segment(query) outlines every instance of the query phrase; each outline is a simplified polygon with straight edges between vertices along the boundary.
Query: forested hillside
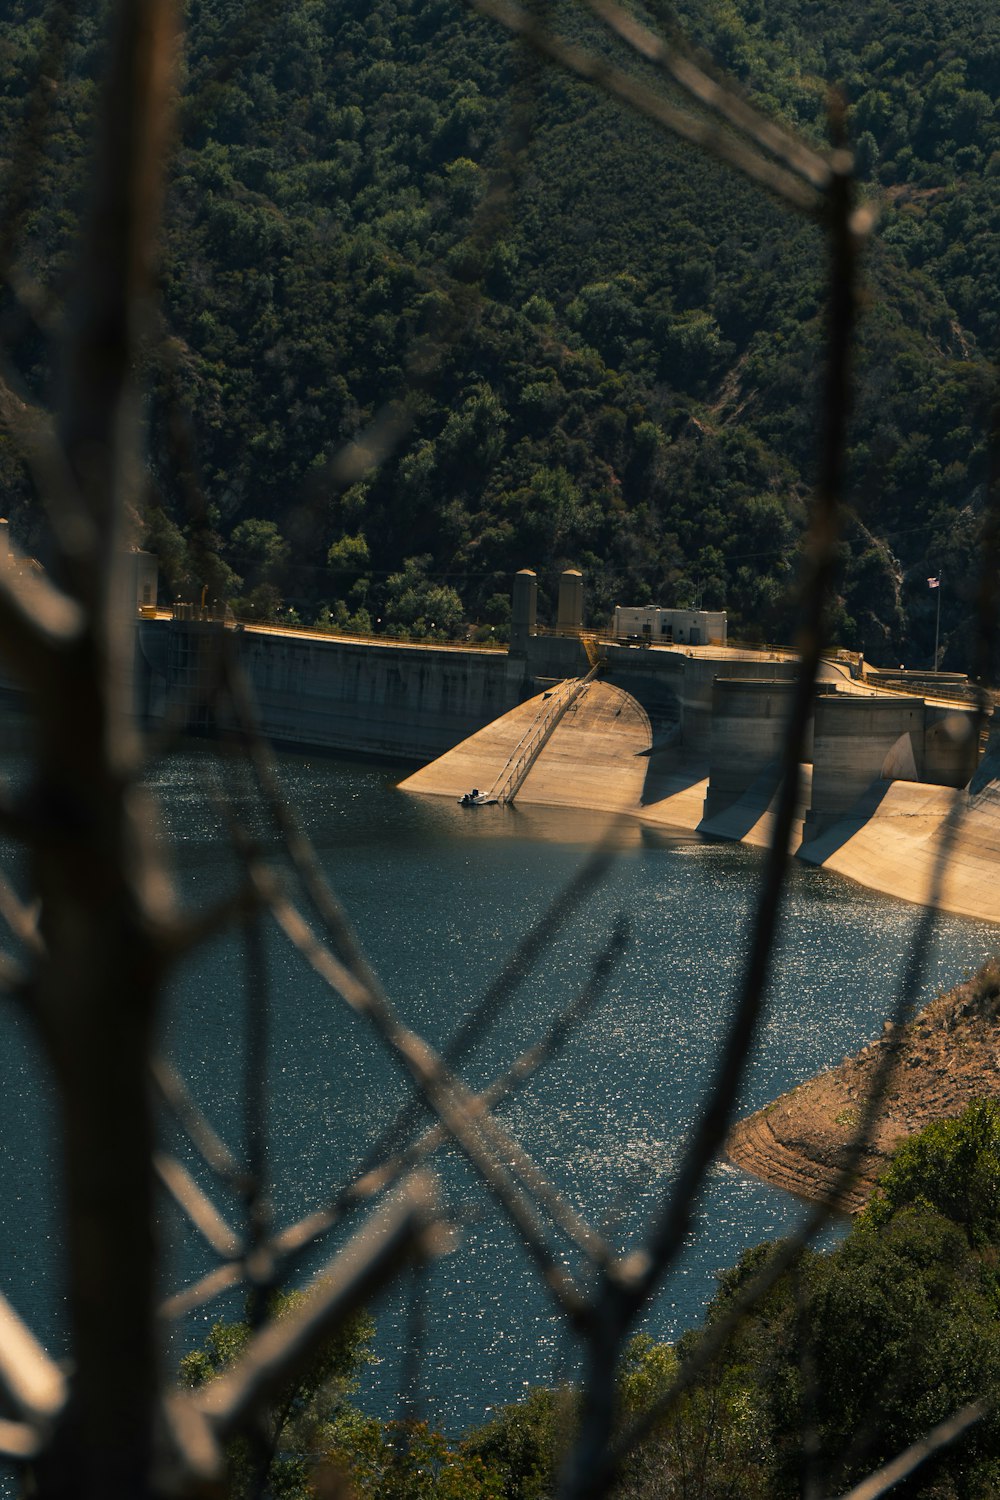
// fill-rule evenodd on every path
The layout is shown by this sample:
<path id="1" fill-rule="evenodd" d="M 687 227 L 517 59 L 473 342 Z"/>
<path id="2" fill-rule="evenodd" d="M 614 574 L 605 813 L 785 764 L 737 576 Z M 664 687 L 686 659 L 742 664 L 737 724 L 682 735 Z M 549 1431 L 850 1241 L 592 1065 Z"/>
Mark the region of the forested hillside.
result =
<path id="1" fill-rule="evenodd" d="M 189 0 L 180 118 L 163 251 L 163 337 L 149 337 L 151 480 L 143 525 L 177 592 L 208 588 L 258 616 L 280 608 L 348 627 L 459 633 L 469 621 L 503 632 L 512 571 L 536 567 L 546 609 L 560 568 L 583 567 L 593 619 L 624 601 L 726 607 L 734 630 L 753 639 L 787 637 L 799 538 L 813 475 L 824 275 L 823 238 L 752 187 L 577 83 L 529 61 L 499 28 L 449 0 L 287 0 L 274 15 L 228 0 Z M 1000 19 L 972 0 L 767 0 L 688 0 L 671 16 L 766 108 L 821 141 L 828 84 L 844 88 L 865 193 L 879 198 L 883 217 L 869 261 L 851 453 L 851 503 L 835 635 L 876 661 L 925 664 L 933 650 L 935 598 L 925 580 L 941 573 L 944 665 L 970 664 L 969 597 L 986 469 L 985 420 L 1000 329 L 996 258 L 1000 217 Z M 99 17 L 89 8 L 71 24 L 63 57 L 53 52 L 37 0 L 12 0 L 0 25 L 0 149 L 5 153 L 3 235 L 21 283 L 29 274 L 58 305 L 80 205 L 76 201 L 103 41 Z M 0 437 L 0 469 L 16 529 L 29 545 L 41 545 L 30 493 L 6 437 Z M 37 330 L 22 317 L 11 330 L 24 389 L 45 405 L 53 398 Z M 40 118 L 45 135 L 26 190 L 17 152 L 19 122 Z M 337 462 L 345 444 L 369 433 L 388 434 L 382 462 Z M 559 24 L 584 25 L 570 7 Z"/>

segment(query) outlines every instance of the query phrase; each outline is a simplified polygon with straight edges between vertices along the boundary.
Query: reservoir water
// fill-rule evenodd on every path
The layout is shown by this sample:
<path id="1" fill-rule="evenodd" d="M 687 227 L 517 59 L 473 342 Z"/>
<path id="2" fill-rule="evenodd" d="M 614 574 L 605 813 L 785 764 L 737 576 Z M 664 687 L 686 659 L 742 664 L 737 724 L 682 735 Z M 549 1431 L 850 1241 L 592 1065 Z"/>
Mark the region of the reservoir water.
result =
<path id="1" fill-rule="evenodd" d="M 632 937 L 601 1005 L 502 1115 L 505 1124 L 579 1210 L 623 1247 L 633 1241 L 669 1187 L 740 980 L 761 864 L 760 854 L 740 846 L 650 836 L 631 825 L 620 832 L 613 866 L 483 1038 L 463 1070 L 470 1083 L 483 1084 L 543 1030 L 577 990 L 619 912 L 629 919 Z M 541 911 L 579 867 L 599 829 L 587 815 L 510 809 L 465 809 L 396 791 L 402 770 L 288 756 L 281 761 L 286 786 L 393 1002 L 408 1021 L 439 1045 L 454 1031 Z M 790 876 L 766 1019 L 740 1103 L 746 1111 L 872 1039 L 890 1012 L 922 912 L 798 864 Z M 574 1373 L 575 1357 L 525 1254 L 470 1172 L 452 1152 L 434 1158 L 460 1227 L 458 1247 L 437 1265 L 423 1288 L 422 1380 L 429 1417 L 453 1433 L 533 1385 Z M 407 1091 L 394 1065 L 276 934 L 268 938 L 271 1015 L 268 1107 L 275 1220 L 283 1224 L 345 1181 Z M 13 1015 L 0 1015 L 6 1081 L 0 1101 L 0 1286 L 58 1353 L 64 1336 L 52 1179 L 51 1109 L 28 1035 Z M 241 949 L 230 939 L 215 942 L 176 976 L 163 1041 L 213 1122 L 238 1147 L 243 1060 Z M 788 1231 L 802 1212 L 794 1200 L 720 1165 L 711 1175 L 687 1249 L 645 1322 L 653 1335 L 670 1339 L 700 1320 L 718 1272 L 750 1245 Z M 152 776 L 178 886 L 187 902 L 202 908 L 232 886 L 237 871 L 211 798 L 211 755 L 197 751 L 170 760 Z M 937 917 L 917 1004 L 971 972 L 996 948 L 998 931 L 984 923 Z M 366 1379 L 365 1404 L 392 1416 L 413 1301 L 404 1287 L 378 1310 L 378 1365 Z M 163 1210 L 170 1250 L 164 1283 L 186 1282 L 211 1263 Z M 214 1316 L 238 1314 L 238 1298 L 195 1314 L 174 1336 L 175 1350 L 199 1341 Z M 268 844 L 267 820 L 247 786 L 234 788 L 248 825 Z"/>

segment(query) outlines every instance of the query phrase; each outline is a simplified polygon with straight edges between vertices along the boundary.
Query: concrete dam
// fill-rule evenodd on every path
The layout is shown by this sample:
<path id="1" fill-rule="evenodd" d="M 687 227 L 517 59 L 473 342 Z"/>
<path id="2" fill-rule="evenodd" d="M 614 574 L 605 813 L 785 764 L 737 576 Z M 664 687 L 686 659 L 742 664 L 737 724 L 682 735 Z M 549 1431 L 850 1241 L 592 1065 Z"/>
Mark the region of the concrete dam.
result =
<path id="1" fill-rule="evenodd" d="M 262 730 L 280 745 L 423 762 L 402 789 L 457 798 L 474 786 L 486 792 L 503 782 L 520 756 L 516 802 L 628 816 L 645 824 L 755 843 L 767 842 L 778 788 L 778 760 L 798 668 L 794 655 L 709 645 L 645 647 L 535 631 L 513 641 L 509 651 L 365 640 L 257 627 L 237 631 L 190 611 L 188 618 L 140 620 L 136 676 L 142 710 L 151 722 L 182 718 L 195 730 L 209 727 L 222 642 L 234 653 L 255 693 Z M 949 909 L 1000 921 L 995 873 L 1000 852 L 1000 788 L 992 781 L 993 752 L 980 769 L 977 718 L 972 705 L 934 696 L 938 680 L 886 684 L 858 679 L 846 663 L 831 660 L 823 666 L 803 767 L 793 847 L 799 856 L 915 902 L 936 898 Z M 955 848 L 942 875 L 937 852 L 946 836 Z"/>

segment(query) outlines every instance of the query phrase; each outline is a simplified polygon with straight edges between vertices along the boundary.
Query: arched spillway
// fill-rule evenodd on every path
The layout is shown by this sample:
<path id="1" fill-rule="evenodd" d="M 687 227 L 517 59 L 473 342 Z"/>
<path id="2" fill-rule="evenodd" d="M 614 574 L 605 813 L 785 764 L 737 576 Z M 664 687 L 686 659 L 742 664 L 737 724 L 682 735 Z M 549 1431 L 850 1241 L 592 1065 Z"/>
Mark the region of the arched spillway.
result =
<path id="1" fill-rule="evenodd" d="M 517 803 L 580 808 L 619 813 L 637 813 L 642 805 L 651 741 L 650 721 L 633 696 L 602 681 L 588 683 L 562 711 L 516 792 Z M 484 792 L 502 788 L 511 765 L 515 763 L 521 747 L 546 728 L 546 718 L 561 706 L 554 693 L 540 693 L 496 720 L 400 783 L 403 790 L 458 798 L 474 786 Z"/>

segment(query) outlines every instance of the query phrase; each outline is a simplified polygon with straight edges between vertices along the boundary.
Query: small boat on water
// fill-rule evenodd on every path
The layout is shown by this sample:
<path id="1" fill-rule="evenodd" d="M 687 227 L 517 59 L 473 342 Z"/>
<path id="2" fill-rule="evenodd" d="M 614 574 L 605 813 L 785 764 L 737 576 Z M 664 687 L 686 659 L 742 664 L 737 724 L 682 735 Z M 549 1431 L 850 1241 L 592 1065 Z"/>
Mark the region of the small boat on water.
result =
<path id="1" fill-rule="evenodd" d="M 474 788 L 471 792 L 465 793 L 462 797 L 458 799 L 459 805 L 466 807 L 488 805 L 490 800 L 487 795 Z"/>

